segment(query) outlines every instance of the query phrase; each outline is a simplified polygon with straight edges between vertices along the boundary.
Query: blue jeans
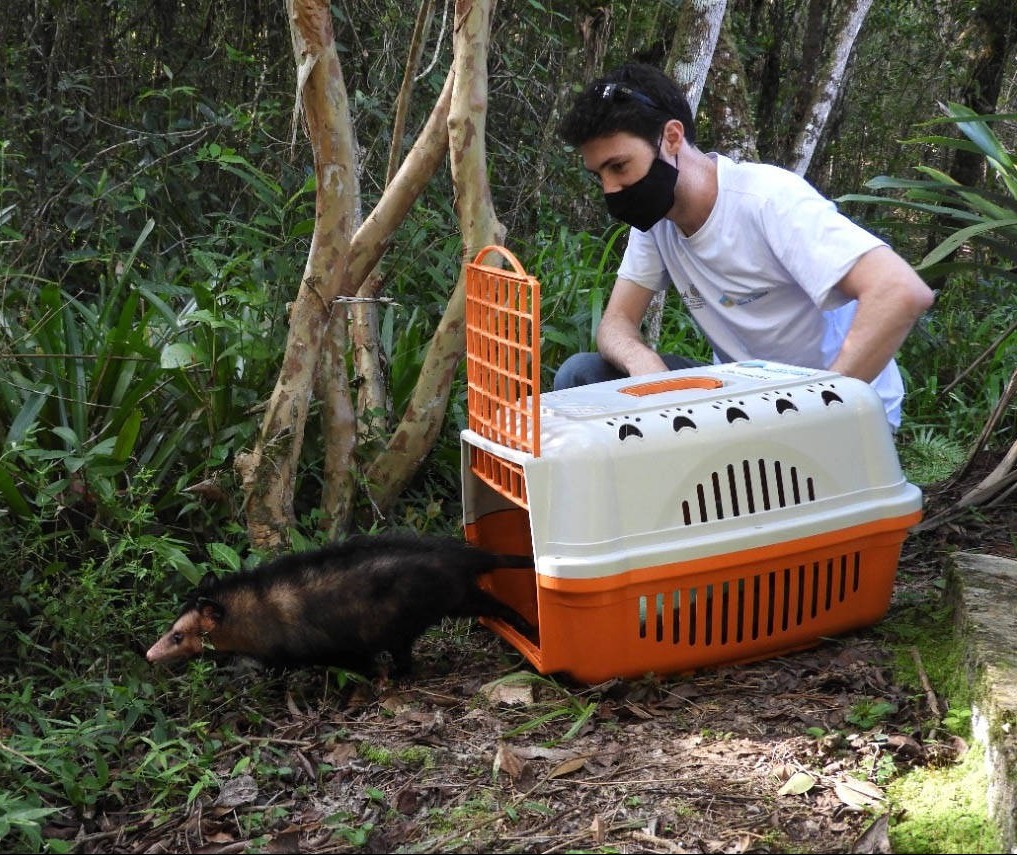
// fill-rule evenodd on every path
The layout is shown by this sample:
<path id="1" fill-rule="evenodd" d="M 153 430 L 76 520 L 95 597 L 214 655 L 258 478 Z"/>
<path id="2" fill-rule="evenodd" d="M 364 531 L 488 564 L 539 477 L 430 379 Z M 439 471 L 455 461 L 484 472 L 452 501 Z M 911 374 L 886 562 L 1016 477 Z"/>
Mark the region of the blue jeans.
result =
<path id="1" fill-rule="evenodd" d="M 559 390 L 600 382 L 619 379 L 628 376 L 609 363 L 598 353 L 583 352 L 574 354 L 566 359 L 556 372 L 552 389 Z M 669 370 L 675 370 L 702 366 L 704 363 L 674 354 L 660 354 Z"/>

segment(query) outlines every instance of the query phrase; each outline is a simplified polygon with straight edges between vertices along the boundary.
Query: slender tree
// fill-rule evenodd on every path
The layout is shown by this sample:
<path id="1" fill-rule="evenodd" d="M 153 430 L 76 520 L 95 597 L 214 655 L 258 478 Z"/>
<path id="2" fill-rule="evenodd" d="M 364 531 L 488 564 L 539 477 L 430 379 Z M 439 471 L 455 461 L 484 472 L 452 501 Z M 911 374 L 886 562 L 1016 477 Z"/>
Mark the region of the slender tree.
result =
<path id="1" fill-rule="evenodd" d="M 694 0 L 684 6 L 679 24 L 676 28 L 671 50 L 670 62 L 674 78 L 683 91 L 695 117 L 719 36 L 725 12 L 726 0 Z M 665 296 L 666 292 L 661 291 L 652 299 L 647 318 L 647 339 L 653 343 L 659 342 Z"/>
<path id="2" fill-rule="evenodd" d="M 832 107 L 840 92 L 851 52 L 863 23 L 872 5 L 872 0 L 845 0 L 835 10 L 833 20 L 833 33 L 831 48 L 815 73 L 815 81 L 811 90 L 812 96 L 807 104 L 793 145 L 788 167 L 799 175 L 804 175 L 808 170 L 831 112 Z M 810 16 L 810 26 L 818 26 L 818 16 Z M 803 87 L 800 92 L 809 91 Z"/>
<path id="3" fill-rule="evenodd" d="M 679 25 L 675 30 L 671 56 L 671 65 L 675 80 L 683 90 L 694 115 L 698 107 L 714 55 L 726 9 L 726 0 L 692 0 L 683 6 Z"/>
<path id="4" fill-rule="evenodd" d="M 334 533 L 349 525 L 360 480 L 355 459 L 357 421 L 346 370 L 348 305 L 375 298 L 375 285 L 362 289 L 403 218 L 435 172 L 453 139 L 451 164 L 457 204 L 467 254 L 500 238 L 503 232 L 495 217 L 486 178 L 484 135 L 487 90 L 486 61 L 490 30 L 490 0 L 457 0 L 453 44 L 454 61 L 444 87 L 419 138 L 386 187 L 377 205 L 354 232 L 359 194 L 352 125 L 342 71 L 336 52 L 328 3 L 323 0 L 288 0 L 297 74 L 297 102 L 313 152 L 318 183 L 315 228 L 303 279 L 290 313 L 290 330 L 284 361 L 254 450 L 237 456 L 236 467 L 243 481 L 248 529 L 254 544 L 274 549 L 287 541 L 287 529 L 294 523 L 293 500 L 298 461 L 314 389 L 325 404 L 321 409 L 326 453 L 322 499 L 325 526 Z M 363 475 L 367 493 L 379 513 L 392 503 L 431 448 L 443 421 L 453 375 L 463 352 L 463 297 L 457 286 L 430 345 L 410 404 L 383 452 L 368 465 Z"/>

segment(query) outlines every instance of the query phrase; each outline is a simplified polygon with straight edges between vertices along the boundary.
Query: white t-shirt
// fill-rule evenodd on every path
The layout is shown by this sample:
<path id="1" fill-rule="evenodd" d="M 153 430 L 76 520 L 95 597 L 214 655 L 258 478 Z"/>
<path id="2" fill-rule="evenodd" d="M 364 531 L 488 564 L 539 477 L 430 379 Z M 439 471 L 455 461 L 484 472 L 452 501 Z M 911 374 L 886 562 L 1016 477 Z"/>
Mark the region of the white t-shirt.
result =
<path id="1" fill-rule="evenodd" d="M 827 368 L 838 354 L 857 305 L 834 287 L 864 253 L 885 243 L 838 212 L 835 205 L 796 174 L 772 165 L 735 162 L 722 155 L 710 154 L 717 161 L 718 198 L 709 218 L 697 232 L 688 238 L 669 220 L 662 220 L 645 233 L 633 228 L 617 275 L 658 292 L 673 284 L 709 342 L 718 362 L 764 359 L 815 368 Z M 904 384 L 893 360 L 871 384 L 882 398 L 890 425 L 899 426 Z"/>

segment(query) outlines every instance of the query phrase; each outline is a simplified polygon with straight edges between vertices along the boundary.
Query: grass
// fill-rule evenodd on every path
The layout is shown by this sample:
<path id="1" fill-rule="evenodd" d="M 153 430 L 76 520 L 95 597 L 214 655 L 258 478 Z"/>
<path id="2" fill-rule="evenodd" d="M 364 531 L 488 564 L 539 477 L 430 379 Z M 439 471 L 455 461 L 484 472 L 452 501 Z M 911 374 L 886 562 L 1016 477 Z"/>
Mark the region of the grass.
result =
<path id="1" fill-rule="evenodd" d="M 888 778 L 886 792 L 892 817 L 888 832 L 893 852 L 906 853 L 988 853 L 1001 851 L 998 829 L 990 818 L 987 800 L 988 783 L 983 749 L 975 743 L 954 764 L 939 766 L 931 763 Z M 924 694 L 923 675 L 947 704 L 940 721 L 931 714 L 922 727 L 928 741 L 949 740 L 956 736 L 971 742 L 971 715 L 972 693 L 964 665 L 964 648 L 956 633 L 952 609 L 939 603 L 914 598 L 895 609 L 877 631 L 885 632 L 894 656 L 894 675 L 901 685 L 913 688 L 916 694 Z"/>
<path id="2" fill-rule="evenodd" d="M 941 768 L 924 768 L 904 776 L 889 785 L 888 796 L 898 810 L 898 819 L 890 825 L 889 836 L 894 853 L 989 853 L 1002 852 L 998 830 L 989 818 L 986 794 L 988 784 L 983 749 L 976 744 L 954 765 Z"/>

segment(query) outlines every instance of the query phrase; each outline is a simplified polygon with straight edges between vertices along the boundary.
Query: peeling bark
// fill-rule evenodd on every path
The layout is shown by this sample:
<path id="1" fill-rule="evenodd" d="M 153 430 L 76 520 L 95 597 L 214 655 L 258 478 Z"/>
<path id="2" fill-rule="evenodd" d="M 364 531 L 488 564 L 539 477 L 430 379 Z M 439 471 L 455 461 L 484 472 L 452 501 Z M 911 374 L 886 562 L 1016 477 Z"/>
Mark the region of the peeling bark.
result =
<path id="1" fill-rule="evenodd" d="M 341 304 L 334 304 L 323 344 L 318 377 L 318 396 L 322 403 L 322 435 L 326 452 L 323 467 L 321 505 L 323 512 L 322 524 L 333 537 L 346 528 L 352 516 L 358 481 L 355 452 L 358 443 L 357 414 L 354 409 L 346 365 L 347 341 L 347 313 Z"/>
<path id="2" fill-rule="evenodd" d="M 290 330 L 282 366 L 254 450 L 238 455 L 235 466 L 243 484 L 248 529 L 254 546 L 277 549 L 288 540 L 288 529 L 295 523 L 293 505 L 298 463 L 317 374 L 321 371 L 319 390 L 326 443 L 322 507 L 326 526 L 334 532 L 348 523 L 359 483 L 355 462 L 356 422 L 345 364 L 346 332 L 335 327 L 326 333 L 329 323 L 341 323 L 347 316 L 346 306 L 336 307 L 335 299 L 354 296 L 383 254 L 399 224 L 443 160 L 448 147 L 447 115 L 451 98 L 451 75 L 422 133 L 376 206 L 352 236 L 359 190 L 356 179 L 355 146 L 343 77 L 335 47 L 328 4 L 322 0 L 288 0 L 298 83 L 297 109 L 313 149 L 317 182 L 315 229 L 303 279 L 291 309 Z"/>
<path id="3" fill-rule="evenodd" d="M 298 70 L 298 102 L 313 150 L 317 183 L 315 228 L 302 281 L 290 312 L 290 329 L 280 375 L 271 396 L 254 450 L 237 456 L 235 467 L 243 483 L 248 529 L 255 547 L 276 549 L 287 542 L 287 528 L 294 523 L 293 503 L 296 475 L 322 341 L 333 298 L 342 291 L 346 268 L 345 262 L 358 190 L 354 162 L 354 148 L 345 87 L 335 45 L 328 3 L 323 0 L 288 0 L 293 48 Z"/>
<path id="4" fill-rule="evenodd" d="M 354 290 L 360 299 L 378 300 L 383 283 L 382 278 L 369 276 L 387 248 L 393 234 L 443 161 L 448 150 L 448 116 L 452 97 L 454 74 L 450 71 L 442 91 L 420 135 L 386 188 L 376 206 L 357 230 L 351 241 L 348 259 L 348 292 L 340 296 L 351 297 Z M 334 485 L 326 485 L 323 508 L 330 530 L 336 532 L 348 526 L 352 518 L 354 492 L 363 488 L 363 478 L 354 478 L 356 462 L 354 454 L 364 422 L 357 420 L 352 437 L 339 436 L 339 431 L 331 432 L 337 440 L 326 445 L 326 474 L 341 480 Z M 379 349 L 376 324 L 363 325 L 361 314 L 351 330 L 357 346 Z M 377 312 L 377 303 L 370 303 L 370 311 Z M 374 405 L 377 398 L 368 398 Z"/>

